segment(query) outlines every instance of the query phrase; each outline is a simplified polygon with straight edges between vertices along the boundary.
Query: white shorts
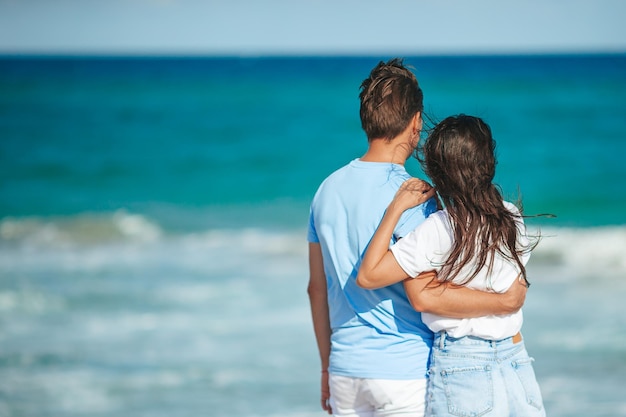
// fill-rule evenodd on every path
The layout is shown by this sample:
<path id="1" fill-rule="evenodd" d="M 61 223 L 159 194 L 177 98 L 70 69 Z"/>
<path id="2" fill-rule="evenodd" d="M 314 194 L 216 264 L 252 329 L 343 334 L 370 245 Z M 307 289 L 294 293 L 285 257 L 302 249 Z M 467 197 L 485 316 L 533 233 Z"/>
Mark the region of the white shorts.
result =
<path id="1" fill-rule="evenodd" d="M 347 417 L 385 417 L 400 416 L 423 417 L 425 410 L 426 387 L 427 383 L 426 379 L 406 380 L 368 379 L 348 377 L 330 374 L 329 378 L 330 392 L 330 403 L 334 416 Z"/>

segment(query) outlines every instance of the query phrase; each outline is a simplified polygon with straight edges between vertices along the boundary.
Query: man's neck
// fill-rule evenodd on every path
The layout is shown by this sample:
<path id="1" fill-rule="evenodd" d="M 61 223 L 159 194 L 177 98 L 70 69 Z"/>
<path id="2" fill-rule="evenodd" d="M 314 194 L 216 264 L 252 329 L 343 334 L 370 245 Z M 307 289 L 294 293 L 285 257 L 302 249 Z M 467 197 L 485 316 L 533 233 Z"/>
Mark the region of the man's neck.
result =
<path id="1" fill-rule="evenodd" d="M 380 162 L 393 163 L 401 165 L 404 165 L 406 161 L 413 151 L 405 141 L 400 141 L 396 139 L 389 141 L 382 139 L 375 139 L 370 142 L 367 152 L 360 158 L 361 161 L 370 162 Z"/>

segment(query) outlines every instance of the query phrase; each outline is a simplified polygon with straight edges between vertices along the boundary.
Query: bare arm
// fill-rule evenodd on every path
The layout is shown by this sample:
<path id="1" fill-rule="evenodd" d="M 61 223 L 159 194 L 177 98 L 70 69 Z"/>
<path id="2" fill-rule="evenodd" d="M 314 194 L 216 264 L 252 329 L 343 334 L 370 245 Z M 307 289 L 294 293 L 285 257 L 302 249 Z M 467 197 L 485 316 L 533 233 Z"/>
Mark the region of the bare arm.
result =
<path id="1" fill-rule="evenodd" d="M 389 249 L 389 244 L 396 226 L 403 212 L 408 208 L 419 205 L 435 195 L 435 190 L 426 183 L 418 179 L 413 178 L 405 181 L 388 207 L 379 226 L 371 240 L 364 256 L 357 275 L 357 285 L 367 289 L 372 289 L 384 287 L 402 281 L 408 277 L 406 273 L 399 265 Z"/>
<path id="2" fill-rule="evenodd" d="M 322 371 L 321 378 L 321 407 L 330 414 L 333 414 L 328 401 L 330 397 L 328 381 L 328 371 L 330 352 L 330 344 L 331 332 L 328 306 L 326 277 L 324 272 L 321 246 L 317 243 L 309 243 L 309 269 L 310 273 L 307 291 L 309 297 L 315 335 L 321 362 Z"/>
<path id="3" fill-rule="evenodd" d="M 404 286 L 409 300 L 414 308 L 421 312 L 431 313 L 446 317 L 457 318 L 468 318 L 495 315 L 512 314 L 521 308 L 525 299 L 527 288 L 523 281 L 517 280 L 513 283 L 508 291 L 504 293 L 493 293 L 470 289 L 465 287 L 447 283 L 440 285 L 436 284 L 436 275 L 433 270 L 419 275 L 415 279 L 409 278 L 404 281 Z"/>
<path id="4" fill-rule="evenodd" d="M 449 283 L 434 285 L 436 274 L 432 271 L 422 273 L 417 278 L 405 280 L 405 289 L 413 307 L 417 310 L 454 318 L 467 318 L 491 315 L 510 314 L 520 309 L 525 299 L 526 291 L 525 285 L 515 283 L 507 293 L 499 294 L 474 290 Z M 411 179 L 404 183 L 390 204 L 365 254 L 357 276 L 357 285 L 370 289 L 383 287 L 406 279 L 407 275 L 397 262 L 388 246 L 396 225 L 405 209 L 423 203 L 434 194 L 434 189 L 429 189 L 429 185 L 417 179 Z"/>

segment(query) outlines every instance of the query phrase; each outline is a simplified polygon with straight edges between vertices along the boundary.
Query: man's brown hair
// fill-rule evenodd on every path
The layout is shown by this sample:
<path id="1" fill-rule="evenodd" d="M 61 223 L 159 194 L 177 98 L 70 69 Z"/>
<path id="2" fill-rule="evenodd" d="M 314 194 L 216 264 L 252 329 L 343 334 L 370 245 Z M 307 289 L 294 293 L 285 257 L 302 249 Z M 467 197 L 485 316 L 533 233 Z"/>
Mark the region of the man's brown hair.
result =
<path id="1" fill-rule="evenodd" d="M 363 81 L 360 88 L 360 114 L 362 127 L 366 134 L 369 141 L 380 138 L 391 140 L 405 130 L 411 120 L 417 112 L 423 112 L 423 93 L 414 74 L 404 66 L 402 59 L 394 58 L 385 63 L 381 61 L 371 72 L 368 78 Z"/>

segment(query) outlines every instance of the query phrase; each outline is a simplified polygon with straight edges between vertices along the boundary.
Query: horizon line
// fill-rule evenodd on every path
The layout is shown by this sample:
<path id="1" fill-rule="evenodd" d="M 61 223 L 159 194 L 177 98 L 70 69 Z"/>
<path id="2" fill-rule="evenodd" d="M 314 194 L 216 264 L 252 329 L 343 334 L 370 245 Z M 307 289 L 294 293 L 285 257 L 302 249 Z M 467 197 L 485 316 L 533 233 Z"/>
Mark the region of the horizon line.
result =
<path id="1" fill-rule="evenodd" d="M 194 51 L 122 51 L 118 50 L 100 51 L 75 50 L 71 51 L 0 51 L 0 58 L 178 58 L 182 59 L 189 58 L 223 58 L 238 59 L 273 58 L 359 58 L 384 57 L 566 57 L 589 56 L 615 56 L 626 55 L 626 49 L 613 50 L 609 49 L 596 49 L 592 50 L 498 50 L 488 51 L 484 50 L 468 51 L 374 51 L 366 52 L 362 51 L 342 52 L 265 52 L 253 53 L 235 52 L 225 53 Z"/>

